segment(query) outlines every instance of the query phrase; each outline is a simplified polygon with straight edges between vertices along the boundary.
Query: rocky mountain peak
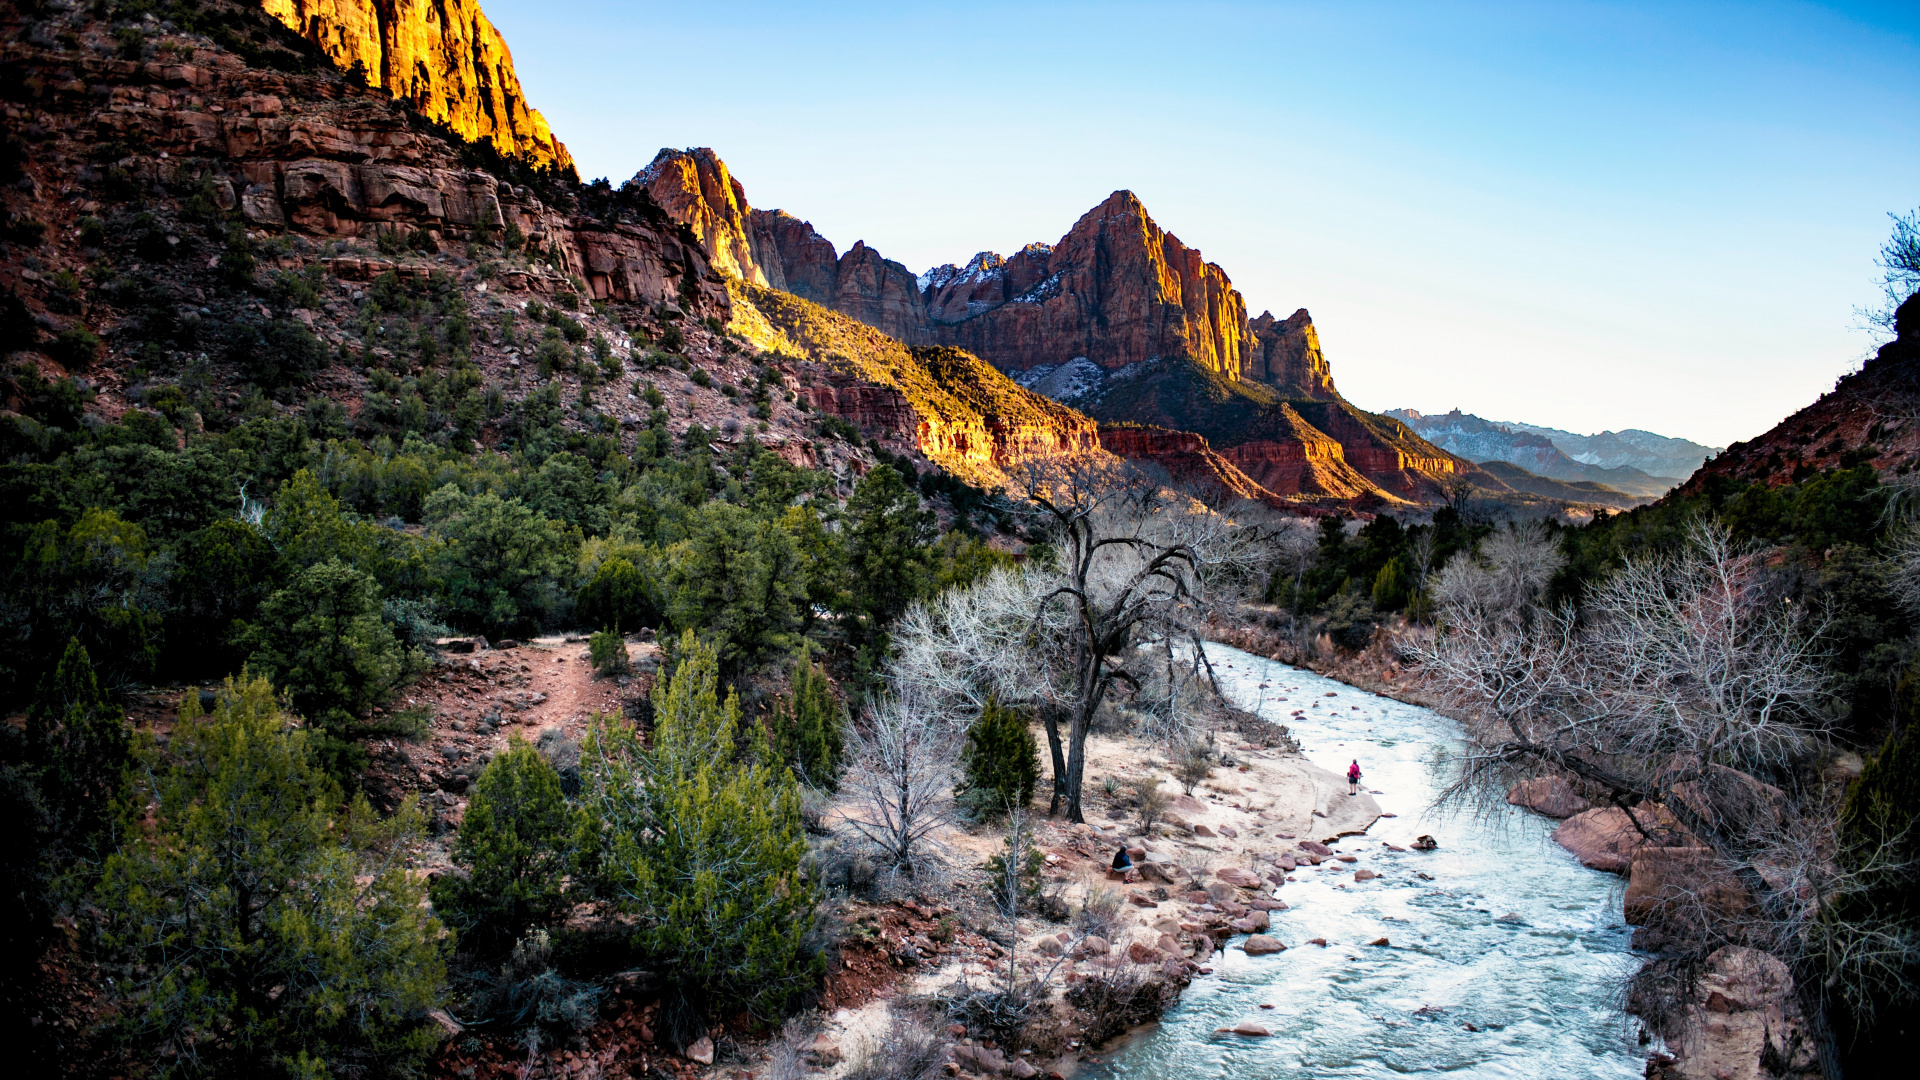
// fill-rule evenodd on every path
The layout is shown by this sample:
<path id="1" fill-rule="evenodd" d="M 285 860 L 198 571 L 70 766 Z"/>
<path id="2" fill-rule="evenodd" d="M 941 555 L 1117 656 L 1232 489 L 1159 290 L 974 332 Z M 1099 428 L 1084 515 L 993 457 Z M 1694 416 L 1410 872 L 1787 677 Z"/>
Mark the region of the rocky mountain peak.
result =
<path id="1" fill-rule="evenodd" d="M 1310 315 L 1305 308 L 1300 308 L 1284 321 L 1276 320 L 1271 312 L 1264 312 L 1250 323 L 1249 328 L 1253 338 L 1246 377 L 1269 384 L 1289 395 L 1325 400 L 1338 396 Z"/>
<path id="2" fill-rule="evenodd" d="M 573 169 L 571 155 L 552 134 L 544 117 L 527 103 L 507 45 L 475 0 L 259 0 L 262 10 L 322 50 L 340 69 L 359 72 L 370 88 L 383 89 L 467 139 L 489 143 L 503 155 L 564 172 Z"/>
<path id="3" fill-rule="evenodd" d="M 639 171 L 628 184 L 644 189 L 655 203 L 677 220 L 687 225 L 701 241 L 714 268 L 759 285 L 785 286 L 769 280 L 753 241 L 752 210 L 741 183 L 711 148 L 662 149 L 648 166 Z"/>

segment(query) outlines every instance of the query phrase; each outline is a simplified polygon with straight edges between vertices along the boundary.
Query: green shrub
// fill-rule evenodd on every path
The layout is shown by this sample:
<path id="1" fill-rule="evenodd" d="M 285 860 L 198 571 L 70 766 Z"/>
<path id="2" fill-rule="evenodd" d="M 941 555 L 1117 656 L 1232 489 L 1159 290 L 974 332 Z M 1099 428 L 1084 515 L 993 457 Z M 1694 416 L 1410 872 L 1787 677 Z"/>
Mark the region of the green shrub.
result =
<path id="1" fill-rule="evenodd" d="M 285 688 L 296 710 L 320 727 L 340 729 L 395 690 L 419 666 L 419 654 L 405 651 L 383 619 L 377 585 L 369 575 L 334 558 L 303 570 L 264 603 L 248 637 L 254 646 L 250 664 Z"/>
<path id="2" fill-rule="evenodd" d="M 497 956 L 533 928 L 549 925 L 563 913 L 563 880 L 570 864 L 575 815 L 566 804 L 559 775 L 544 757 L 516 733 L 505 750 L 495 756 L 475 783 L 452 850 L 453 861 L 467 873 L 445 875 L 434 884 L 434 906 L 461 935 L 462 944 Z"/>
<path id="3" fill-rule="evenodd" d="M 69 371 L 84 371 L 100 360 L 104 353 L 104 347 L 100 338 L 85 327 L 77 326 L 60 332 L 48 350 L 54 360 Z"/>
<path id="4" fill-rule="evenodd" d="M 804 783 L 828 791 L 837 790 L 840 763 L 844 745 L 845 712 L 835 697 L 825 672 L 811 661 L 811 646 L 804 643 L 794 668 L 790 695 L 773 699 L 771 725 L 774 749 Z"/>
<path id="5" fill-rule="evenodd" d="M 688 1030 L 687 1017 L 706 1003 L 721 1011 L 739 1008 L 770 1017 L 812 986 L 823 965 L 805 946 L 819 895 L 801 868 L 807 849 L 801 822 L 799 785 L 759 739 L 742 746 L 738 697 L 718 698 L 718 655 L 689 634 L 682 639 L 674 676 L 652 692 L 656 726 L 645 746 L 634 728 L 617 717 L 595 716 L 583 752 L 583 801 L 590 816 L 595 884 L 603 898 L 637 918 L 633 944 L 669 983 L 670 1029 Z"/>
<path id="6" fill-rule="evenodd" d="M 1016 709 L 1001 706 L 991 698 L 982 713 L 969 730 L 963 756 L 964 781 L 961 788 L 966 801 L 981 814 L 996 814 L 1025 806 L 1031 798 L 1040 774 L 1038 745 L 1024 715 Z"/>
<path id="7" fill-rule="evenodd" d="M 26 716 L 26 761 L 36 781 L 49 833 L 43 839 L 48 855 L 59 858 L 95 832 L 110 809 L 130 749 L 124 714 L 100 687 L 88 652 L 76 638 L 70 639 L 54 671 L 43 682 Z"/>
<path id="8" fill-rule="evenodd" d="M 604 626 L 655 627 L 659 621 L 658 605 L 653 590 L 643 574 L 625 557 L 616 555 L 602 561 L 590 582 L 581 589 L 576 599 L 577 614 L 587 626 Z"/>
<path id="9" fill-rule="evenodd" d="M 164 753 L 149 742 L 139 750 L 134 789 L 123 805 L 129 842 L 107 859 L 93 903 L 102 921 L 98 947 L 125 975 L 106 985 L 114 1024 L 160 1075 L 313 1076 L 404 1072 L 422 1061 L 438 1040 L 438 1030 L 424 1015 L 445 993 L 440 926 L 424 908 L 424 888 L 409 866 L 423 819 L 411 801 L 390 819 L 380 821 L 362 796 L 349 805 L 311 754 L 312 733 L 293 727 L 277 708 L 272 686 L 263 678 L 227 684 L 213 717 L 202 719 L 197 692 L 184 695 L 178 724 Z"/>
<path id="10" fill-rule="evenodd" d="M 602 675 L 624 674 L 631 670 L 624 636 L 620 633 L 616 624 L 613 628 L 593 633 L 589 640 L 589 659 L 596 673 Z"/>
<path id="11" fill-rule="evenodd" d="M 684 333 L 678 326 L 668 325 L 662 331 L 659 342 L 661 349 L 670 354 L 678 354 L 684 349 L 685 341 Z"/>
<path id="12" fill-rule="evenodd" d="M 376 236 L 375 241 L 377 250 L 382 254 L 395 257 L 405 254 L 408 248 L 406 235 L 398 228 L 381 230 Z"/>
<path id="13" fill-rule="evenodd" d="M 703 368 L 694 367 L 689 374 L 690 380 L 701 387 L 710 387 L 714 384 L 711 375 Z"/>

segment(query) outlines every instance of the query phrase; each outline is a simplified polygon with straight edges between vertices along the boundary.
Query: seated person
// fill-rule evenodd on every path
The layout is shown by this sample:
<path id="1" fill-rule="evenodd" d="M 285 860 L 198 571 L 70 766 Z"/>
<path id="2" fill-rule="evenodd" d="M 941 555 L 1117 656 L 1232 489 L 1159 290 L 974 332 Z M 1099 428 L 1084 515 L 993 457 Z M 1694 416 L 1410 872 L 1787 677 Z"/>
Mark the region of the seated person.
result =
<path id="1" fill-rule="evenodd" d="M 1112 873 L 1121 877 L 1128 882 L 1136 881 L 1138 872 L 1126 847 L 1123 843 L 1118 849 L 1112 863 L 1111 868 Z"/>

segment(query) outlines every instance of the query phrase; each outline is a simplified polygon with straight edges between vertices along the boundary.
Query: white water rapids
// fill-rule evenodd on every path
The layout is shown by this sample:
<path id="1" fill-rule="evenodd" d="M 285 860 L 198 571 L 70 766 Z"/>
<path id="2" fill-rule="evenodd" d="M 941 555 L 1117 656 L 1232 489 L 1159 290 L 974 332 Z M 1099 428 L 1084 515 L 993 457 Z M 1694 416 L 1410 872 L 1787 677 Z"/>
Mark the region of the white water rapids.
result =
<path id="1" fill-rule="evenodd" d="M 1638 1026 L 1620 1012 L 1617 987 L 1635 965 L 1619 912 L 1619 877 L 1586 869 L 1548 838 L 1553 822 L 1513 809 L 1490 818 L 1428 814 L 1445 759 L 1463 745 L 1457 724 L 1445 717 L 1241 651 L 1211 646 L 1222 688 L 1235 703 L 1289 727 L 1313 763 L 1341 775 L 1356 757 L 1387 818 L 1336 845 L 1337 852 L 1361 856 L 1357 864 L 1327 871 L 1303 865 L 1277 894 L 1290 908 L 1273 914 L 1272 935 L 1289 947 L 1275 956 L 1247 957 L 1234 938 L 1157 1025 L 1078 1076 L 1162 1080 L 1451 1076 L 1574 1079 L 1642 1076 L 1646 1051 L 1634 1042 Z M 1389 853 L 1383 841 L 1406 848 L 1421 833 L 1438 838 L 1438 851 Z M 1267 1039 L 1215 1033 L 1247 1019 L 1273 1032 Z M 1355 869 L 1370 869 L 1384 876 L 1360 884 L 1351 880 Z M 1390 947 L 1366 946 L 1384 935 Z"/>

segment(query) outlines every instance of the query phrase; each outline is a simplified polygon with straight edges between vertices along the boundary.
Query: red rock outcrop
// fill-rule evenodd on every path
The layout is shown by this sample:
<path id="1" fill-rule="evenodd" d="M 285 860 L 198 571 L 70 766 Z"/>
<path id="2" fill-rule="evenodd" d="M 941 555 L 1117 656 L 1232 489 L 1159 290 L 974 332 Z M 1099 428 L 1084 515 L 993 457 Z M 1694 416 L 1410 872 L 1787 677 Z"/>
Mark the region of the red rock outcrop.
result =
<path id="1" fill-rule="evenodd" d="M 331 239 L 374 238 L 385 232 L 424 233 L 437 241 L 497 236 L 511 223 L 546 259 L 527 273 L 527 287 L 549 294 L 585 290 L 592 298 L 654 303 L 680 297 L 680 282 L 691 274 L 699 307 L 726 315 L 728 295 L 698 246 L 690 246 L 672 220 L 657 212 L 624 215 L 612 222 L 546 204 L 535 191 L 465 167 L 440 138 L 413 130 L 400 103 L 329 74 L 310 76 L 255 70 L 230 53 L 199 49 L 187 57 L 154 62 L 90 59 L 72 80 L 49 80 L 42 107 L 58 115 L 68 138 L 139 145 L 143 152 L 121 162 L 134 182 L 159 185 L 172 175 L 174 161 L 185 158 L 207 161 L 204 187 L 221 208 L 236 209 L 250 225 Z M 6 55 L 31 73 L 34 58 L 20 49 Z M 98 108 L 96 86 L 110 107 Z"/>
<path id="2" fill-rule="evenodd" d="M 1264 312 L 1250 323 L 1253 345 L 1246 377 L 1272 386 L 1291 396 L 1329 400 L 1337 397 L 1328 362 L 1323 354 L 1309 313 L 1302 307 L 1284 321 L 1276 320 L 1270 312 Z"/>
<path id="3" fill-rule="evenodd" d="M 406 100 L 428 118 L 446 125 L 467 140 L 490 142 L 501 154 L 566 172 L 573 162 L 564 145 L 554 138 L 543 116 L 527 104 L 506 42 L 473 0 L 258 0 L 264 11 L 322 50 L 341 70 L 357 74 L 367 85 Z"/>
<path id="4" fill-rule="evenodd" d="M 1281 403 L 1265 413 L 1260 429 L 1245 441 L 1221 448 L 1220 454 L 1265 488 L 1282 495 L 1317 496 L 1346 501 L 1382 495 L 1379 487 L 1348 463 L 1342 443 L 1307 422 L 1291 405 Z"/>
<path id="5" fill-rule="evenodd" d="M 1215 489 L 1238 497 L 1277 504 L 1282 501 L 1209 446 L 1206 439 L 1198 434 L 1142 425 L 1102 425 L 1099 430 L 1100 447 L 1122 458 L 1158 464 L 1176 478 L 1202 487 Z"/>
<path id="6" fill-rule="evenodd" d="M 734 328 L 763 349 L 803 356 L 837 369 L 831 378 L 800 390 L 814 408 L 846 418 L 866 430 L 885 433 L 907 443 L 943 468 L 972 482 L 990 486 L 1006 482 L 1005 469 L 1031 459 L 1101 452 L 1096 423 L 1074 410 L 1025 389 L 979 358 L 950 347 L 909 347 L 877 329 L 786 292 L 734 280 Z"/>
<path id="7" fill-rule="evenodd" d="M 1244 302 L 1222 269 L 1159 227 L 1132 192 L 1121 190 L 1084 215 L 1052 249 L 1031 246 L 996 268 L 989 252 L 975 258 L 966 271 L 932 270 L 928 280 L 949 279 L 928 301 L 951 320 L 934 323 L 936 339 L 965 348 L 1006 370 L 1061 363 L 1079 355 L 1112 370 L 1159 356 L 1186 355 L 1206 369 L 1236 379 L 1245 375 L 1251 340 Z M 1000 301 L 992 304 L 998 276 Z"/>

